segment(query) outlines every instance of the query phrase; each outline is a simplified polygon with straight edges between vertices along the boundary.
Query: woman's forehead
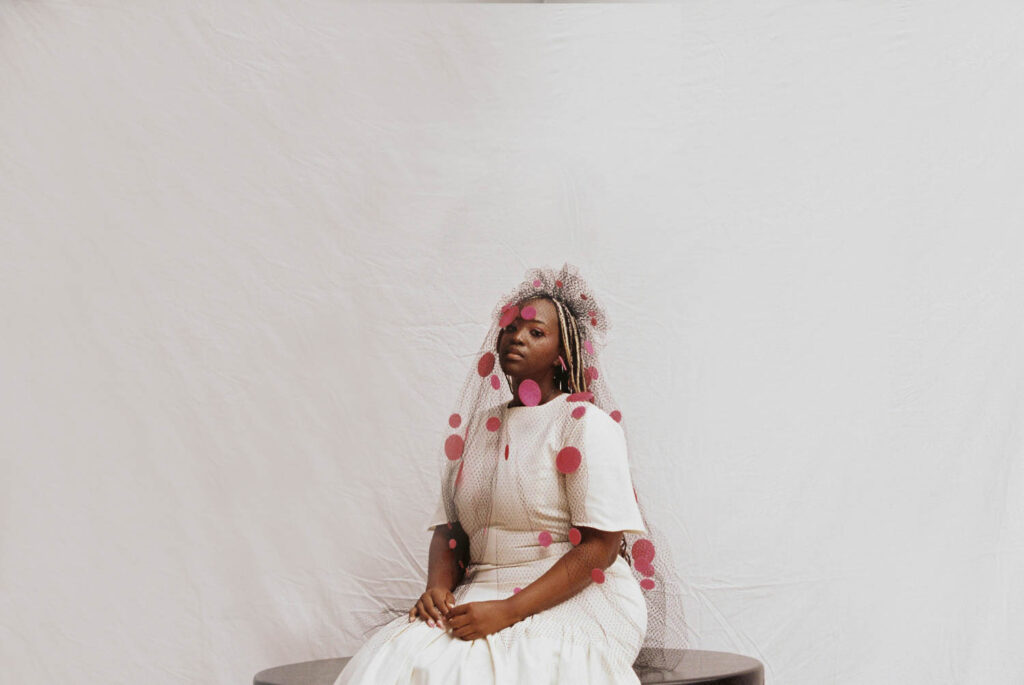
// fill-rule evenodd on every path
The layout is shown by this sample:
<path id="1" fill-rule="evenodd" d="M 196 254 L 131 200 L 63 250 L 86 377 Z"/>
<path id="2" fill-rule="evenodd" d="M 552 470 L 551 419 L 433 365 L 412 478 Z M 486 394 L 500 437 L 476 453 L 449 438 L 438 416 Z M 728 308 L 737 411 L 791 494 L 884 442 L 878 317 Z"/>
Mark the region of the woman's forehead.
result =
<path id="1" fill-rule="evenodd" d="M 554 325 L 557 321 L 557 311 L 553 302 L 546 298 L 533 297 L 522 300 L 519 305 L 520 313 L 520 318 L 527 320 L 532 320 L 549 325 Z M 528 310 L 531 306 L 534 309 L 532 317 L 522 316 L 525 309 L 529 315 Z"/>

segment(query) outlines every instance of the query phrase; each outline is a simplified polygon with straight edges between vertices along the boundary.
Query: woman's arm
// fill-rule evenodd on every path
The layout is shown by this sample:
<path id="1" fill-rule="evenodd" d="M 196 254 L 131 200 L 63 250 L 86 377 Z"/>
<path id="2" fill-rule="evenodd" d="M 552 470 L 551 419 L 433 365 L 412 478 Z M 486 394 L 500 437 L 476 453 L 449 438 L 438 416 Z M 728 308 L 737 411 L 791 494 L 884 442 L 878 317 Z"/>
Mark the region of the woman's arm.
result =
<path id="1" fill-rule="evenodd" d="M 581 542 L 565 554 L 541 576 L 507 600 L 515 622 L 565 601 L 579 592 L 593 581 L 592 572 L 595 567 L 604 570 L 615 561 L 622 538 L 622 531 L 612 532 L 580 526 Z"/>
<path id="2" fill-rule="evenodd" d="M 527 617 L 568 599 L 593 582 L 592 572 L 596 568 L 603 570 L 615 562 L 623 531 L 612 532 L 579 526 L 581 542 L 565 554 L 541 576 L 517 593 L 507 599 L 472 602 L 455 606 L 445 614 L 453 636 L 466 640 L 476 639 L 501 630 Z"/>
<path id="3" fill-rule="evenodd" d="M 435 527 L 429 550 L 427 587 L 409 613 L 410 623 L 418 615 L 431 626 L 443 626 L 443 618 L 455 601 L 452 592 L 464 577 L 466 563 L 469 559 L 468 550 L 468 538 L 458 522 L 452 522 Z M 456 541 L 453 548 L 451 540 Z"/>
<path id="4" fill-rule="evenodd" d="M 453 522 L 450 529 L 447 524 L 435 527 L 429 550 L 427 589 L 439 587 L 452 592 L 465 575 L 465 561 L 468 557 L 468 537 L 458 522 Z M 450 542 L 451 538 L 456 540 L 456 547 L 451 549 Z M 459 565 L 460 560 L 464 563 Z"/>

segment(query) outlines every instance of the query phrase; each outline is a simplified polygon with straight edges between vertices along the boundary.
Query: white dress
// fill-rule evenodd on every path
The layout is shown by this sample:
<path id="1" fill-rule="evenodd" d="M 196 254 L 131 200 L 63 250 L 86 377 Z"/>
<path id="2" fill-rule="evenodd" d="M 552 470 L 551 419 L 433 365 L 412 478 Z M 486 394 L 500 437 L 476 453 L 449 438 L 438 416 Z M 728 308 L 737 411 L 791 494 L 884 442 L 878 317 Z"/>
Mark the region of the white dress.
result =
<path id="1" fill-rule="evenodd" d="M 463 456 L 463 475 L 454 495 L 458 520 L 470 538 L 470 561 L 464 579 L 453 591 L 456 604 L 507 598 L 539 577 L 573 546 L 568 534 L 573 525 L 646 534 L 630 476 L 622 426 L 593 403 L 567 402 L 564 394 L 535 407 L 495 405 L 484 411 L 501 422 L 497 429 L 478 419 L 468 438 L 479 448 Z M 355 654 L 333 685 L 631 685 L 641 682 L 631 667 L 643 643 L 647 627 L 647 608 L 643 591 L 624 557 L 620 556 L 604 572 L 604 582 L 592 582 L 571 598 L 483 638 L 463 640 L 418 618 L 411 623 L 405 613 L 374 632 Z M 582 452 L 581 466 L 571 473 L 562 473 L 556 466 L 557 454 L 568 443 Z M 440 501 L 427 529 L 448 524 L 444 504 Z M 581 405 L 587 408 L 580 418 L 568 414 Z"/>

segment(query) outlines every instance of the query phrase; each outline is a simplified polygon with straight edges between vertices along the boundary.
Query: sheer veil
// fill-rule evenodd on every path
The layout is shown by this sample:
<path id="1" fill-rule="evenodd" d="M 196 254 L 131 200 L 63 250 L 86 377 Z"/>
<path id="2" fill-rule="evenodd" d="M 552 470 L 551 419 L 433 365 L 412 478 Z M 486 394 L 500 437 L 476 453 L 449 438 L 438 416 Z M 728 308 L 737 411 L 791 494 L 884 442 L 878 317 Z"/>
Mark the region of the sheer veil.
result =
<path id="1" fill-rule="evenodd" d="M 566 424 L 563 434 L 568 444 L 581 439 L 573 424 L 585 413 L 598 409 L 622 429 L 620 434 L 605 417 L 588 417 L 597 427 L 607 423 L 610 439 L 624 439 L 631 478 L 640 456 L 628 436 L 628 409 L 620 407 L 602 371 L 601 356 L 606 346 L 610 323 L 599 298 L 573 265 L 566 263 L 560 269 L 536 268 L 527 270 L 523 281 L 500 299 L 491 313 L 490 326 L 453 405 L 438 453 L 441 498 L 448 521 L 461 520 L 455 502 L 457 489 L 465 487 L 467 478 L 480 478 L 479 472 L 463 468 L 472 458 L 500 460 L 500 449 L 487 441 L 494 428 L 496 410 L 513 399 L 510 383 L 497 362 L 496 345 L 500 330 L 520 313 L 519 304 L 532 297 L 546 296 L 564 305 L 558 310 L 574 318 L 580 344 L 577 350 L 564 350 L 577 372 L 575 384 L 564 377 L 556 378 L 566 394 L 550 401 L 571 403 L 573 411 L 560 412 Z M 668 541 L 650 517 L 646 499 L 633 477 L 633 494 L 647 533 L 627 532 L 620 555 L 626 559 L 646 601 L 647 623 L 643 645 L 633 665 L 638 669 L 674 669 L 687 643 L 688 630 L 683 611 L 683 585 L 674 566 Z M 472 539 L 472 544 L 491 545 L 487 532 Z M 571 531 L 537 531 L 551 539 L 550 533 L 573 536 Z M 594 620 L 613 626 L 607 616 L 595 615 Z M 581 374 L 584 388 L 578 388 Z M 582 461 L 586 465 L 586 449 Z"/>

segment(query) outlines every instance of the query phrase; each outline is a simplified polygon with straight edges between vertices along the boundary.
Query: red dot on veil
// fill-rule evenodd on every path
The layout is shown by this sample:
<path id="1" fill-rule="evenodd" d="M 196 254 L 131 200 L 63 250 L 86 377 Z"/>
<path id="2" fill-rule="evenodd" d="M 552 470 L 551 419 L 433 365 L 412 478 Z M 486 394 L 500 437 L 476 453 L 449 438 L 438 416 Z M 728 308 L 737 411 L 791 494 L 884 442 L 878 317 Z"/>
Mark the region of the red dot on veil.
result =
<path id="1" fill-rule="evenodd" d="M 591 318 L 591 323 L 593 326 L 597 326 L 597 319 L 595 318 Z"/>
<path id="2" fill-rule="evenodd" d="M 603 583 L 605 579 L 605 575 L 602 569 L 596 567 L 591 570 L 591 577 L 595 583 Z"/>
<path id="3" fill-rule="evenodd" d="M 519 309 L 518 305 L 512 305 L 502 309 L 503 313 L 499 320 L 499 325 L 503 328 L 508 325 L 513 321 L 514 321 L 519 314 Z"/>
<path id="4" fill-rule="evenodd" d="M 581 296 L 581 299 L 585 300 L 587 299 L 587 295 L 585 293 L 581 293 L 580 298 Z"/>
<path id="5" fill-rule="evenodd" d="M 653 580 L 649 578 L 645 578 L 640 581 L 640 586 L 646 590 L 650 590 L 654 588 L 655 584 Z"/>
<path id="6" fill-rule="evenodd" d="M 544 547 L 548 547 L 552 541 L 552 537 L 549 531 L 542 531 L 538 536 L 538 540 L 540 545 Z"/>
<path id="7" fill-rule="evenodd" d="M 464 449 L 464 442 L 461 436 L 454 434 L 446 438 L 445 447 L 445 454 L 449 460 L 456 460 L 461 457 Z"/>
<path id="8" fill-rule="evenodd" d="M 461 416 L 457 413 L 453 413 L 449 418 L 449 425 L 453 428 L 457 428 L 461 423 Z"/>
<path id="9" fill-rule="evenodd" d="M 497 431 L 501 424 L 500 418 L 492 416 L 487 420 L 485 425 L 487 429 L 492 432 Z"/>
<path id="10" fill-rule="evenodd" d="M 527 306 L 522 309 L 521 313 L 521 317 L 525 320 L 530 320 L 534 319 L 536 315 L 536 309 L 532 306 Z"/>
<path id="11" fill-rule="evenodd" d="M 581 462 L 582 456 L 580 452 L 576 447 L 570 446 L 566 446 L 560 450 L 556 457 L 556 466 L 559 471 L 564 474 L 572 473 L 577 470 Z"/>
<path id="12" fill-rule="evenodd" d="M 631 551 L 633 557 L 636 562 L 641 562 L 645 564 L 651 563 L 655 555 L 655 549 L 653 543 L 648 539 L 642 538 L 635 541 L 632 546 Z"/>
<path id="13" fill-rule="evenodd" d="M 505 459 L 508 460 L 509 456 L 509 446 L 507 443 L 505 446 Z"/>
<path id="14" fill-rule="evenodd" d="M 495 374 L 491 374 L 490 381 L 492 388 L 496 390 L 500 388 L 500 382 L 498 376 Z"/>
<path id="15" fill-rule="evenodd" d="M 519 399 L 527 406 L 534 406 L 538 405 L 541 397 L 541 391 L 537 382 L 529 378 L 523 380 L 518 387 L 518 391 Z"/>
<path id="16" fill-rule="evenodd" d="M 568 536 L 570 543 L 575 546 L 579 544 L 582 539 L 582 534 L 577 528 L 573 527 L 569 531 Z"/>
<path id="17" fill-rule="evenodd" d="M 653 576 L 655 572 L 653 565 L 641 562 L 634 562 L 634 568 L 644 576 Z"/>
<path id="18" fill-rule="evenodd" d="M 555 284 L 558 287 L 562 287 L 563 285 L 562 281 L 556 279 Z"/>
<path id="19" fill-rule="evenodd" d="M 477 370 L 479 375 L 482 377 L 486 377 L 493 370 L 495 362 L 495 355 L 491 352 L 485 352 L 478 361 L 478 366 Z"/>
<path id="20" fill-rule="evenodd" d="M 610 413 L 610 417 L 617 422 L 621 422 L 621 413 L 619 410 L 615 410 Z"/>
<path id="21" fill-rule="evenodd" d="M 581 405 L 573 409 L 571 413 L 572 417 L 578 419 L 582 417 L 586 411 L 586 407 Z"/>

